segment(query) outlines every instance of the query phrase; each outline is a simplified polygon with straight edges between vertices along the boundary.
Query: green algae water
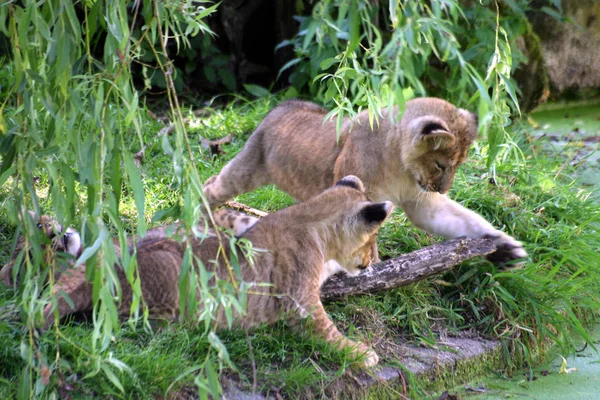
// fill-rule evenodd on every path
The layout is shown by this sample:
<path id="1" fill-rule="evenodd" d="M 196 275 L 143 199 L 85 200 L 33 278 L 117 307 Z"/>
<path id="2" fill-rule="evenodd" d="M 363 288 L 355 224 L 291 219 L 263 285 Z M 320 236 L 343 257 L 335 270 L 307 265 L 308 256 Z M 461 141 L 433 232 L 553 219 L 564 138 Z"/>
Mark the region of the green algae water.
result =
<path id="1" fill-rule="evenodd" d="M 543 149 L 563 159 L 565 163 L 575 167 L 577 180 L 581 185 L 589 187 L 595 197 L 600 199 L 600 99 L 593 102 L 570 104 L 559 104 L 549 105 L 532 113 L 531 118 L 535 128 L 532 133 L 533 137 L 540 140 Z"/>
<path id="2" fill-rule="evenodd" d="M 528 370 L 524 370 L 510 378 L 496 377 L 490 377 L 468 384 L 456 389 L 453 394 L 459 398 L 464 399 L 490 400 L 495 399 L 520 398 L 542 400 L 595 400 L 600 399 L 600 327 L 591 333 L 596 343 L 596 349 L 587 347 L 573 355 L 566 358 L 566 369 L 570 373 L 560 373 L 563 361 L 560 355 L 550 352 L 549 357 L 552 361 L 540 367 L 533 369 L 532 373 Z"/>

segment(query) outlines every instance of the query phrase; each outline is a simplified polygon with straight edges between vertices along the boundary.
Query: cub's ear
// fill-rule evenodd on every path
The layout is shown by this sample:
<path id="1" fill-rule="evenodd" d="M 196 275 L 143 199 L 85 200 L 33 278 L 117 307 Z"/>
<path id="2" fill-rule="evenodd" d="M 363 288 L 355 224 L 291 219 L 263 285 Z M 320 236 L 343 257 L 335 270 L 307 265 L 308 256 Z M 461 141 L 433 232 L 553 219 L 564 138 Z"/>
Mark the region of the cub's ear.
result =
<path id="1" fill-rule="evenodd" d="M 478 114 L 476 113 L 469 112 L 469 113 L 471 116 L 471 117 L 473 124 L 476 128 L 476 129 L 478 128 L 479 120 Z"/>
<path id="2" fill-rule="evenodd" d="M 456 139 L 454 134 L 451 133 L 445 121 L 435 116 L 424 116 L 414 120 L 410 125 L 411 130 L 417 143 L 421 143 L 425 144 L 433 150 L 437 150 L 441 148 L 445 148 L 454 145 Z"/>
<path id="3" fill-rule="evenodd" d="M 471 112 L 465 109 L 459 108 L 458 111 L 464 119 L 465 118 L 471 124 L 477 127 L 479 122 L 478 114 L 476 113 Z"/>
<path id="4" fill-rule="evenodd" d="M 363 207 L 360 212 L 360 216 L 366 223 L 371 224 L 381 224 L 389 215 L 393 209 L 393 203 L 389 201 L 387 201 L 380 203 L 371 203 Z"/>
<path id="5" fill-rule="evenodd" d="M 364 185 L 361 180 L 357 177 L 353 175 L 348 175 L 343 178 L 336 183 L 335 186 L 347 186 L 355 189 L 360 191 L 364 193 L 365 191 Z"/>
<path id="6" fill-rule="evenodd" d="M 473 140 L 477 137 L 479 125 L 479 119 L 477 114 L 464 109 L 458 109 L 459 114 L 464 120 L 466 124 L 466 129 L 469 139 Z"/>

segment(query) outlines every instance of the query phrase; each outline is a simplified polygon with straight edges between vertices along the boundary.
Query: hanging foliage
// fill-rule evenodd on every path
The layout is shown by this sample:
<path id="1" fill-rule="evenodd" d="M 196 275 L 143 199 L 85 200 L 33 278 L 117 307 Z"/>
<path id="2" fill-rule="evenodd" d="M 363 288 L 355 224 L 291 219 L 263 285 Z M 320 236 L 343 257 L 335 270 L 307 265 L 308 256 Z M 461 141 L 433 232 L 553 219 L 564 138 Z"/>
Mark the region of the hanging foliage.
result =
<path id="1" fill-rule="evenodd" d="M 51 206 L 44 211 L 55 215 L 63 227 L 75 222 L 81 229 L 85 250 L 75 263 L 85 264 L 89 281 L 93 283 L 94 323 L 91 348 L 81 350 L 90 360 L 90 377 L 100 372 L 119 390 L 124 391 L 117 373 L 132 373 L 125 364 L 113 357 L 110 351 L 111 339 L 119 325 L 115 300 L 122 294 L 114 265 L 120 261 L 132 288 L 134 298 L 131 314 L 135 321 L 141 313 L 148 317 L 142 301 L 134 254 L 118 256 L 109 232 L 117 232 L 120 248 L 127 248 L 127 232 L 121 221 L 119 209 L 123 190 L 132 193 L 137 211 L 136 235 L 144 235 L 147 221 L 143 176 L 135 165 L 133 153 L 144 146 L 141 129 L 146 112 L 140 103 L 139 95 L 133 83 L 132 66 L 151 56 L 165 80 L 172 119 L 175 123 L 174 135 L 163 138 L 163 147 L 172 159 L 173 188 L 180 192 L 183 203 L 177 216 L 189 230 L 201 217 L 202 185 L 186 133 L 174 83 L 173 68 L 167 48 L 178 50 L 187 47 L 190 38 L 201 32 L 211 34 L 203 19 L 216 9 L 217 5 L 192 0 L 156 1 L 102 1 L 26 0 L 19 2 L 9 2 L 0 6 L 0 31 L 9 38 L 14 82 L 6 98 L 0 102 L 0 184 L 10 186 L 11 200 L 5 203 L 10 220 L 20 228 L 27 241 L 36 241 L 36 225 L 27 210 L 42 213 L 41 201 Z M 43 395 L 47 389 L 48 377 L 68 365 L 56 348 L 54 361 L 36 341 L 42 311 L 54 292 L 51 271 L 59 267 L 57 261 L 43 258 L 36 243 L 27 243 L 34 251 L 23 253 L 18 300 L 26 332 L 22 339 L 21 354 L 26 363 L 19 380 L 19 396 L 23 399 Z M 192 310 L 198 310 L 199 295 L 205 303 L 237 304 L 238 290 L 223 284 L 217 292 L 198 281 L 194 269 L 184 264 L 180 288 L 182 293 L 181 315 L 192 315 Z M 198 379 L 207 381 L 208 393 L 217 398 L 220 389 L 213 371 L 219 368 L 208 358 L 198 366 Z M 40 175 L 48 181 L 49 193 L 39 193 L 36 181 Z M 211 341 L 219 354 L 224 354 L 217 338 Z M 209 329 L 212 315 L 204 315 Z M 61 328 L 56 323 L 57 346 Z"/>

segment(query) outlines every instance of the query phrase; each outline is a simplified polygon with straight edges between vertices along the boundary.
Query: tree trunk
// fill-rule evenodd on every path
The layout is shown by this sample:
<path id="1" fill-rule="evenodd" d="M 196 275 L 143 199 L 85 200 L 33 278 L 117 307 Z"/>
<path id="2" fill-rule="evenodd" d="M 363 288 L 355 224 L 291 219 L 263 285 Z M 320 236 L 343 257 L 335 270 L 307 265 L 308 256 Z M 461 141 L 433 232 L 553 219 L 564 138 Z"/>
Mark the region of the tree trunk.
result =
<path id="1" fill-rule="evenodd" d="M 435 274 L 439 274 L 448 270 L 461 262 L 471 258 L 490 254 L 497 249 L 492 241 L 487 239 L 476 239 L 458 238 L 426 247 L 408 254 L 373 265 L 367 270 L 355 276 L 350 276 L 344 273 L 336 274 L 326 281 L 321 288 L 321 298 L 325 300 L 350 295 L 379 291 L 407 285 Z"/>

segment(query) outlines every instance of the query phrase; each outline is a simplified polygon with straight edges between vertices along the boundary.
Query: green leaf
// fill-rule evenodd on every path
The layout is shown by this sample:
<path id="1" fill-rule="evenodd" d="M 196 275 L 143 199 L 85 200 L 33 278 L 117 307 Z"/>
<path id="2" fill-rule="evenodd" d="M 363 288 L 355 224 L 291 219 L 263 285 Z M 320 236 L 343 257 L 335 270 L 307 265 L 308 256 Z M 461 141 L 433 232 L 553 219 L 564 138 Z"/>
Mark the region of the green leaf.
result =
<path id="1" fill-rule="evenodd" d="M 43 37 L 45 39 L 49 42 L 53 42 L 48 25 L 41 14 L 35 13 L 34 22 L 35 27 L 37 30 Z"/>
<path id="2" fill-rule="evenodd" d="M 81 265 L 87 261 L 93 255 L 99 250 L 102 243 L 108 235 L 108 231 L 107 231 L 106 227 L 102 226 L 100 230 L 100 233 L 98 237 L 91 246 L 85 248 L 85 249 L 81 255 L 75 263 L 76 266 Z"/>
<path id="3" fill-rule="evenodd" d="M 216 332 L 212 331 L 208 335 L 208 340 L 211 345 L 217 352 L 218 358 L 227 364 L 231 368 L 235 369 L 235 368 L 230 359 L 229 354 L 226 347 L 220 339 L 215 333 Z"/>
<path id="4" fill-rule="evenodd" d="M 30 362 L 32 360 L 33 354 L 31 350 L 31 346 L 23 340 L 20 345 L 20 353 L 22 360 L 26 362 Z"/>
<path id="5" fill-rule="evenodd" d="M 180 294 L 180 316 L 185 316 L 187 305 L 186 299 L 189 287 L 191 263 L 190 251 L 186 251 L 183 258 L 179 277 L 179 281 L 178 286 Z"/>
<path id="6" fill-rule="evenodd" d="M 521 113 L 518 100 L 515 89 L 513 83 L 510 79 L 510 78 L 505 76 L 501 74 L 499 74 L 499 75 L 503 82 L 505 86 L 505 88 L 507 92 L 511 98 L 514 106 L 519 114 L 520 115 Z"/>
<path id="7" fill-rule="evenodd" d="M 3 186 L 6 181 L 9 177 L 15 173 L 16 169 L 16 165 L 13 164 L 0 175 L 0 186 Z"/>
<path id="8" fill-rule="evenodd" d="M 203 19 L 214 12 L 215 12 L 220 3 L 217 3 L 210 7 L 208 7 L 198 13 L 195 17 L 196 21 L 199 21 Z"/>
<path id="9" fill-rule="evenodd" d="M 354 69 L 349 67 L 345 67 L 338 69 L 338 70 L 336 74 L 344 77 L 351 81 L 356 79 L 359 77 L 359 73 Z"/>
<path id="10" fill-rule="evenodd" d="M 175 205 L 171 207 L 166 209 L 158 210 L 151 219 L 151 223 L 154 223 L 162 221 L 166 219 L 178 219 L 181 214 L 181 208 L 179 204 L 175 204 Z"/>
<path id="11" fill-rule="evenodd" d="M 289 61 L 283 66 L 281 68 L 278 73 L 277 79 L 279 79 L 279 78 L 284 71 L 301 62 L 303 60 L 300 58 L 296 58 Z"/>
<path id="12" fill-rule="evenodd" d="M 318 25 L 317 21 L 312 20 L 309 24 L 308 28 L 304 31 L 297 35 L 301 36 L 301 34 L 305 34 L 302 46 L 302 50 L 305 52 L 312 43 L 314 36 L 315 36 Z"/>
<path id="13" fill-rule="evenodd" d="M 145 196 L 143 184 L 138 170 L 129 152 L 125 152 L 123 153 L 125 168 L 129 181 L 130 185 L 133 191 L 133 195 L 137 210 L 138 216 L 137 234 L 142 237 L 146 232 L 146 225 L 144 208 L 145 206 Z"/>
<path id="14" fill-rule="evenodd" d="M 119 154 L 115 152 L 112 155 L 110 166 L 110 180 L 113 193 L 117 207 L 116 213 L 118 211 L 118 205 L 120 204 L 120 200 L 122 191 L 122 175 L 120 159 Z"/>
<path id="15" fill-rule="evenodd" d="M 121 383 L 117 377 L 111 370 L 108 366 L 103 364 L 101 367 L 102 370 L 106 376 L 112 383 L 120 392 L 124 393 L 124 389 Z"/>
<path id="16" fill-rule="evenodd" d="M 19 380 L 18 384 L 17 397 L 18 400 L 26 400 L 31 399 L 31 385 L 30 366 L 27 365 L 22 369 Z"/>
<path id="17" fill-rule="evenodd" d="M 541 10 L 542 11 L 550 16 L 554 18 L 558 21 L 564 21 L 565 19 L 565 17 L 559 12 L 549 7 L 542 7 Z"/>
<path id="18" fill-rule="evenodd" d="M 322 70 L 326 70 L 330 68 L 332 65 L 339 64 L 340 62 L 340 60 L 334 57 L 332 58 L 328 58 L 324 60 L 320 63 L 320 67 Z"/>
<path id="19" fill-rule="evenodd" d="M 246 91 L 247 91 L 254 96 L 260 98 L 266 97 L 270 95 L 270 92 L 266 89 L 260 86 L 252 84 L 245 84 L 243 85 Z"/>
<path id="20" fill-rule="evenodd" d="M 339 140 L 343 124 L 344 114 L 342 110 L 341 109 L 337 116 L 336 123 L 336 140 Z"/>
<path id="21" fill-rule="evenodd" d="M 350 38 L 348 46 L 348 53 L 352 52 L 358 48 L 361 25 L 359 12 L 358 7 L 358 0 L 351 0 L 349 18 Z"/>
<path id="22" fill-rule="evenodd" d="M 219 375 L 216 371 L 211 361 L 207 360 L 205 364 L 206 380 L 208 387 L 209 392 L 213 398 L 220 398 L 222 393 L 222 389 L 219 380 Z"/>
<path id="23" fill-rule="evenodd" d="M 82 36 L 80 27 L 81 25 L 75 11 L 73 2 L 63 2 L 62 5 L 63 10 L 66 11 L 67 16 L 72 30 L 72 34 L 74 38 L 81 38 Z"/>
<path id="24" fill-rule="evenodd" d="M 70 297 L 64 290 L 60 289 L 59 290 L 59 295 L 66 301 L 69 306 L 71 310 L 75 311 L 75 306 L 71 298 Z"/>
<path id="25" fill-rule="evenodd" d="M 455 286 L 458 286 L 462 284 L 478 272 L 477 268 L 472 268 L 468 270 L 462 275 L 462 276 L 457 279 L 454 283 Z"/>

